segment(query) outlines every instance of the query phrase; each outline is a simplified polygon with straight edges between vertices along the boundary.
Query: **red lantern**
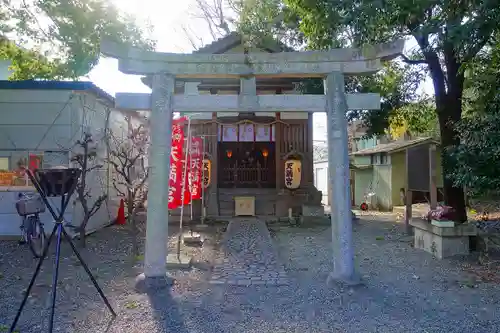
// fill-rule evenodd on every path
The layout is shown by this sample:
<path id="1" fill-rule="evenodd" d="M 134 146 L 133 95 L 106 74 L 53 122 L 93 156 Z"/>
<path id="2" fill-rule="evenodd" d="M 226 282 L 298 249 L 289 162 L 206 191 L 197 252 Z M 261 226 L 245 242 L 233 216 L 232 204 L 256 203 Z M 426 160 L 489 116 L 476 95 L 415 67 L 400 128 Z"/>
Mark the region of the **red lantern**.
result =
<path id="1" fill-rule="evenodd" d="M 262 152 L 263 157 L 266 158 L 268 157 L 269 153 L 270 152 L 266 149 L 263 149 Z"/>
<path id="2" fill-rule="evenodd" d="M 232 157 L 232 150 L 227 150 L 226 153 L 227 157 L 230 158 Z"/>

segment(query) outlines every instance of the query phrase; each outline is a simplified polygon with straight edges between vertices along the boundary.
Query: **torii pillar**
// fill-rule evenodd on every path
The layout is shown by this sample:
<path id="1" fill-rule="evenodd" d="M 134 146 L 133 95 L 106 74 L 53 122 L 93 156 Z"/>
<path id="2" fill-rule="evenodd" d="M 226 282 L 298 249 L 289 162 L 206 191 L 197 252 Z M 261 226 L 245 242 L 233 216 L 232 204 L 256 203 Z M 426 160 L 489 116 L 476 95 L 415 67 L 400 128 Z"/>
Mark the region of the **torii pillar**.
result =
<path id="1" fill-rule="evenodd" d="M 350 284 L 356 284 L 360 281 L 354 267 L 354 254 L 352 238 L 352 217 L 351 208 L 348 145 L 347 121 L 346 114 L 348 110 L 345 91 L 344 75 L 340 72 L 331 72 L 324 80 L 324 86 L 326 99 L 328 153 L 328 173 L 329 181 L 332 186 L 333 201 L 331 219 L 332 230 L 333 260 L 334 268 L 328 279 L 328 284 L 332 281 L 338 281 Z"/>
<path id="2" fill-rule="evenodd" d="M 163 286 L 170 281 L 166 275 L 166 262 L 168 230 L 168 189 L 170 170 L 171 141 L 172 133 L 173 101 L 175 82 L 175 76 L 163 73 L 153 75 L 153 86 L 151 98 L 151 148 L 150 161 L 149 180 L 148 187 L 152 195 L 148 195 L 148 205 L 155 209 L 147 209 L 147 221 L 144 266 L 144 272 L 137 277 L 136 287 L 141 290 Z"/>

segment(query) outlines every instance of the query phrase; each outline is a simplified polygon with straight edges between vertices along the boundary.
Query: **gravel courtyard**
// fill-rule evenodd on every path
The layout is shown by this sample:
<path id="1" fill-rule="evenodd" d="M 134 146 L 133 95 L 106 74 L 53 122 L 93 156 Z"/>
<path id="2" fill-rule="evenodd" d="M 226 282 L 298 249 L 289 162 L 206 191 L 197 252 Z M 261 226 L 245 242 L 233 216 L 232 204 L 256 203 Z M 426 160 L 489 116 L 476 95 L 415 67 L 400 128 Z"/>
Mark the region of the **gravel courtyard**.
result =
<path id="1" fill-rule="evenodd" d="M 188 271 L 170 271 L 176 282 L 170 289 L 152 294 L 137 294 L 133 289 L 135 277 L 141 270 L 140 259 L 130 255 L 130 239 L 122 227 L 109 227 L 89 237 L 87 247 L 82 253 L 118 314 L 117 319 L 111 322 L 109 313 L 67 244 L 63 245 L 55 327 L 58 332 L 78 332 L 93 333 L 104 332 L 151 333 L 162 332 L 195 333 L 334 332 L 500 332 L 500 287 L 492 281 L 481 281 L 477 275 L 467 272 L 473 265 L 473 261 L 453 260 L 437 261 L 427 254 L 412 248 L 409 239 L 402 234 L 403 228 L 389 218 L 363 216 L 354 228 L 357 265 L 364 280 L 364 286 L 353 288 L 327 287 L 325 282 L 331 269 L 331 230 L 326 227 L 302 228 L 272 225 L 271 232 L 280 263 L 290 283 L 286 285 L 256 285 L 246 286 L 210 284 L 212 266 L 220 254 L 221 227 L 207 229 L 207 239 L 203 248 L 184 248 L 183 252 L 194 257 L 194 268 Z M 7 331 L 19 305 L 36 263 L 26 247 L 20 247 L 14 242 L 0 242 L 0 332 Z M 22 316 L 18 329 L 20 333 L 44 332 L 49 311 L 46 309 L 49 298 L 52 256 L 45 264 Z M 175 250 L 176 228 L 171 226 L 170 245 L 171 251 Z"/>

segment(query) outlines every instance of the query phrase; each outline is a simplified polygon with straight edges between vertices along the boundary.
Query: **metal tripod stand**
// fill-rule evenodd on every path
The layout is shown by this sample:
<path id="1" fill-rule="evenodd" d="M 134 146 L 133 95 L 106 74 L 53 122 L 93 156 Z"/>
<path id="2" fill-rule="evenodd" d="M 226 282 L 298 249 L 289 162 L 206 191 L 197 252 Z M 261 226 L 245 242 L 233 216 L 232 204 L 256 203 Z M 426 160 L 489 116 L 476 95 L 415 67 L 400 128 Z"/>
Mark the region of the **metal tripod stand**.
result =
<path id="1" fill-rule="evenodd" d="M 83 267 L 114 318 L 117 316 L 108 300 L 92 274 L 90 270 L 78 251 L 71 238 L 66 231 L 64 227 L 64 214 L 67 207 L 76 188 L 81 173 L 80 169 L 72 168 L 74 169 L 56 169 L 36 170 L 34 175 L 30 170 L 26 170 L 30 179 L 55 221 L 54 227 L 45 247 L 42 255 L 38 263 L 15 318 L 8 332 L 13 333 L 15 329 L 26 302 L 46 256 L 47 256 L 50 245 L 55 235 L 57 235 L 56 248 L 56 255 L 52 279 L 51 302 L 51 308 L 48 332 L 52 333 L 54 320 L 56 296 L 62 237 L 69 243 L 74 253 Z M 61 197 L 60 208 L 57 215 L 47 197 L 57 197 Z"/>

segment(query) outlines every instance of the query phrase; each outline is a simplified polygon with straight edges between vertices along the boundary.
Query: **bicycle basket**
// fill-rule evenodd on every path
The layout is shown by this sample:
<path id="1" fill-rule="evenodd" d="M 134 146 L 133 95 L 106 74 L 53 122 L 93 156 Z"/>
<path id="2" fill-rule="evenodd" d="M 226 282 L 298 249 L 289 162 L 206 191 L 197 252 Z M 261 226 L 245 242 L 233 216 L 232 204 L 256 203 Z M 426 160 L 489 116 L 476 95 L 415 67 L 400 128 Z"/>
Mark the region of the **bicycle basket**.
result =
<path id="1" fill-rule="evenodd" d="M 17 201 L 16 204 L 16 209 L 19 215 L 21 216 L 25 216 L 33 214 L 37 214 L 45 212 L 46 207 L 42 199 L 39 195 L 29 198 L 23 198 Z"/>

